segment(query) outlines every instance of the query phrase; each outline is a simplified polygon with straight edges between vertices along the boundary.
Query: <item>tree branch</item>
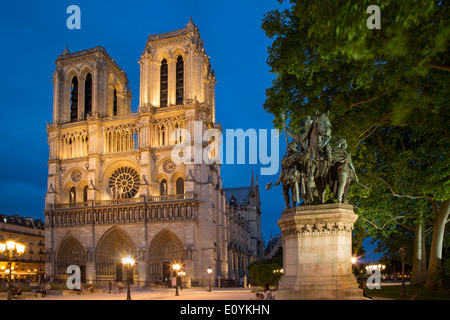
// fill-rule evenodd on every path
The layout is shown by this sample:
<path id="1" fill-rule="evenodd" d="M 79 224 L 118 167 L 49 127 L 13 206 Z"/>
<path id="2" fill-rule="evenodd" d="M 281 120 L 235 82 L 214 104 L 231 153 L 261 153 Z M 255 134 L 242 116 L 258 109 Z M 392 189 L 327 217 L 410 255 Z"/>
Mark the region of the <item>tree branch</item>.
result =
<path id="1" fill-rule="evenodd" d="M 396 89 L 392 89 L 380 94 L 380 95 L 364 100 L 356 102 L 350 104 L 350 107 L 359 106 L 357 105 L 368 103 L 378 99 L 385 95 L 386 95 L 399 90 L 401 88 L 394 88 Z"/>
<path id="2" fill-rule="evenodd" d="M 415 200 L 416 199 L 430 199 L 430 197 L 424 196 L 419 196 L 401 195 L 397 194 L 389 184 L 381 178 L 379 177 L 375 177 L 379 180 L 385 184 L 390 190 L 392 195 L 399 198 L 407 198 Z"/>
<path id="3" fill-rule="evenodd" d="M 448 71 L 450 71 L 450 66 L 446 65 L 441 65 L 434 63 L 429 63 L 429 66 L 432 68 Z"/>
<path id="4" fill-rule="evenodd" d="M 353 147 L 353 149 L 355 148 L 363 141 L 367 138 L 371 136 L 376 130 L 378 128 L 378 124 L 372 124 L 368 129 L 361 133 L 359 137 L 360 137 L 365 133 L 370 130 L 371 130 L 368 134 L 358 141 Z"/>
<path id="5" fill-rule="evenodd" d="M 350 107 L 351 108 L 356 106 L 374 101 L 380 98 L 385 95 L 389 94 L 396 91 L 400 90 L 400 88 L 395 88 L 382 93 L 378 95 L 365 100 L 357 101 L 359 102 L 354 102 L 352 101 L 350 96 L 346 93 L 349 98 L 350 102 L 350 104 L 338 98 L 334 97 L 330 95 L 325 91 L 322 93 L 325 95 L 330 99 L 338 102 L 345 105 L 349 105 Z"/>
<path id="6" fill-rule="evenodd" d="M 375 223 L 362 217 L 359 218 L 363 220 L 363 221 L 367 221 L 366 222 L 371 224 L 375 229 L 380 230 L 384 229 L 388 223 L 389 224 L 392 220 L 397 224 L 399 224 L 396 219 L 401 218 L 407 218 L 404 216 L 395 216 L 397 217 L 393 217 L 386 222 L 382 227 L 377 227 L 379 226 Z"/>
<path id="7" fill-rule="evenodd" d="M 348 104 L 346 102 L 342 100 L 337 98 L 330 95 L 326 92 L 324 90 L 324 93 L 329 99 L 334 100 L 342 104 L 346 104 L 344 105 Z"/>

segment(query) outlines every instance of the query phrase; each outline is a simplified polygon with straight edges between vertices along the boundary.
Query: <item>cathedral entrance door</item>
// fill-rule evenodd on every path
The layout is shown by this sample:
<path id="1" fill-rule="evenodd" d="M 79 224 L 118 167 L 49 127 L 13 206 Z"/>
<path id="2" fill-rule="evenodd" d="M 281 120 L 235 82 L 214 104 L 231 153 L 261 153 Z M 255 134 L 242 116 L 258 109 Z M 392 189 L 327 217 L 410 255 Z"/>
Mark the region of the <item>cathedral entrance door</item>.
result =
<path id="1" fill-rule="evenodd" d="M 87 282 L 86 281 L 86 266 L 84 265 L 80 265 L 81 281 L 83 283 Z"/>
<path id="2" fill-rule="evenodd" d="M 169 262 L 164 262 L 163 265 L 163 280 L 166 282 L 170 281 L 170 276 L 171 266 Z"/>
<path id="3" fill-rule="evenodd" d="M 116 281 L 123 281 L 123 266 L 122 262 L 117 262 L 116 265 Z"/>
<path id="4" fill-rule="evenodd" d="M 157 234 L 156 234 L 150 243 L 149 248 L 149 255 L 148 265 L 150 266 L 149 279 L 159 281 L 170 282 L 173 275 L 172 266 L 176 263 L 183 266 L 185 262 L 185 255 L 184 246 L 176 234 L 166 229 L 164 229 Z"/>

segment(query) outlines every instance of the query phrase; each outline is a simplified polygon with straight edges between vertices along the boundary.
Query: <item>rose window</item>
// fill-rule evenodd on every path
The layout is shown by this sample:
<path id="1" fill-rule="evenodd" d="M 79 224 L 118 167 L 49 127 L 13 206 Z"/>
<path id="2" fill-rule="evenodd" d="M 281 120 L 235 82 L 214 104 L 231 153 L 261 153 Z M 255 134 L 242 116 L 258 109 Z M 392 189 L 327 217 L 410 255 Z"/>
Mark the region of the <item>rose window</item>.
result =
<path id="1" fill-rule="evenodd" d="M 174 172 L 174 171 L 176 167 L 176 165 L 171 161 L 173 160 L 168 160 L 164 162 L 163 167 L 164 172 L 171 174 L 170 173 Z"/>
<path id="2" fill-rule="evenodd" d="M 82 176 L 82 174 L 80 170 L 77 169 L 72 172 L 71 177 L 72 181 L 77 182 L 81 180 Z"/>
<path id="3" fill-rule="evenodd" d="M 115 199 L 131 198 L 135 196 L 139 188 L 140 178 L 139 174 L 133 168 L 127 167 L 120 167 L 114 172 L 110 178 L 109 183 L 109 188 L 111 196 Z"/>

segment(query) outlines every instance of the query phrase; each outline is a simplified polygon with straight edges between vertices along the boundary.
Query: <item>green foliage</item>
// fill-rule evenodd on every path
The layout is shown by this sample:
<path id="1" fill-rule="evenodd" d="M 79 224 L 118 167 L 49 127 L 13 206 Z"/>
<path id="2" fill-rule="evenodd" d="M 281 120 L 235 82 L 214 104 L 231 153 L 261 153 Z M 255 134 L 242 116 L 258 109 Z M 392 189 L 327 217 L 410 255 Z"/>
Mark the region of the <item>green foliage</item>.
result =
<path id="1" fill-rule="evenodd" d="M 267 89 L 264 108 L 275 116 L 274 125 L 281 129 L 281 116 L 286 113 L 292 130 L 299 131 L 307 115 L 313 115 L 316 110 L 329 111 L 334 138 L 341 136 L 347 140 L 360 182 L 370 188 L 366 190 L 353 182 L 349 195 L 350 202 L 355 203 L 359 217 L 357 227 L 365 229 L 373 236 L 387 237 L 391 234 L 405 231 L 394 227 L 399 224 L 407 228 L 432 218 L 430 200 L 443 201 L 450 198 L 450 164 L 448 160 L 450 148 L 450 107 L 450 58 L 449 54 L 450 32 L 448 1 L 414 0 L 404 1 L 386 0 L 376 3 L 381 9 L 381 29 L 368 29 L 366 25 L 368 5 L 375 4 L 368 0 L 319 2 L 312 0 L 292 1 L 281 9 L 268 12 L 263 21 L 262 28 L 273 41 L 267 62 L 276 76 L 271 88 Z"/>
<path id="2" fill-rule="evenodd" d="M 69 290 L 66 283 L 50 283 L 50 290 Z"/>
<path id="3" fill-rule="evenodd" d="M 255 262 L 249 265 L 248 269 L 250 277 L 258 286 L 263 286 L 268 283 L 271 286 L 277 286 L 280 279 L 282 275 L 279 271 L 274 273 L 275 270 L 281 270 L 283 265 L 283 248 L 281 245 L 271 259 L 260 261 Z"/>
<path id="4" fill-rule="evenodd" d="M 405 295 L 406 296 L 400 297 L 401 289 L 401 285 L 389 285 L 387 286 L 381 286 L 381 289 L 375 289 L 369 290 L 368 288 L 365 292 L 368 296 L 373 297 L 381 297 L 389 299 L 400 300 L 450 300 L 450 290 L 436 290 L 424 288 L 423 286 L 407 285 Z"/>
<path id="5" fill-rule="evenodd" d="M 21 289 L 22 292 L 31 292 L 31 287 L 24 285 L 19 285 Z M 0 286 L 0 292 L 8 292 L 8 287 L 6 286 Z"/>
<path id="6" fill-rule="evenodd" d="M 263 263 L 254 263 L 249 267 L 249 271 L 250 277 L 255 283 L 255 284 L 259 286 L 263 286 L 268 283 L 271 286 L 277 286 L 282 274 L 278 272 L 273 271 L 280 269 L 279 265 L 275 263 Z"/>

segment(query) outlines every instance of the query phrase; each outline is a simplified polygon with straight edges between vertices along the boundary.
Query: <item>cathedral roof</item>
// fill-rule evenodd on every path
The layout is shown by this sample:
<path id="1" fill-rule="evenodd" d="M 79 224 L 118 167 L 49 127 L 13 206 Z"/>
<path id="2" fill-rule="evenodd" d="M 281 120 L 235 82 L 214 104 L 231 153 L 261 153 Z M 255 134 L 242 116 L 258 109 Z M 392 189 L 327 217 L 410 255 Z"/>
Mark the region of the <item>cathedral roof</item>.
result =
<path id="1" fill-rule="evenodd" d="M 255 204 L 259 207 L 260 203 L 259 192 L 258 178 L 256 176 L 256 185 L 254 175 L 252 170 L 251 182 L 250 186 L 242 187 L 224 188 L 226 197 L 226 202 L 231 204 L 232 200 L 240 205 L 251 204 Z M 251 198 L 253 195 L 253 199 Z"/>
<path id="2" fill-rule="evenodd" d="M 148 38 L 148 42 L 160 42 L 171 38 L 175 38 L 186 35 L 191 32 L 196 32 L 197 34 L 199 30 L 198 28 L 194 23 L 191 17 L 187 25 L 184 27 L 180 29 L 167 32 L 159 34 L 150 34 Z M 162 42 L 165 43 L 166 41 Z"/>
<path id="3" fill-rule="evenodd" d="M 235 199 L 234 200 L 240 204 L 245 204 L 249 203 L 249 199 L 251 187 L 236 187 L 234 188 L 225 188 L 226 202 L 230 203 L 232 199 L 233 198 Z"/>
<path id="4" fill-rule="evenodd" d="M 111 56 L 107 53 L 106 49 L 100 46 L 71 53 L 66 45 L 66 48 L 61 55 L 58 55 L 56 62 L 57 65 L 69 66 L 81 63 L 86 63 L 90 61 L 102 61 L 101 57 L 103 56 L 105 64 L 113 71 L 116 76 L 120 79 L 128 86 L 128 79 L 126 74 L 124 70 L 122 70 Z"/>

